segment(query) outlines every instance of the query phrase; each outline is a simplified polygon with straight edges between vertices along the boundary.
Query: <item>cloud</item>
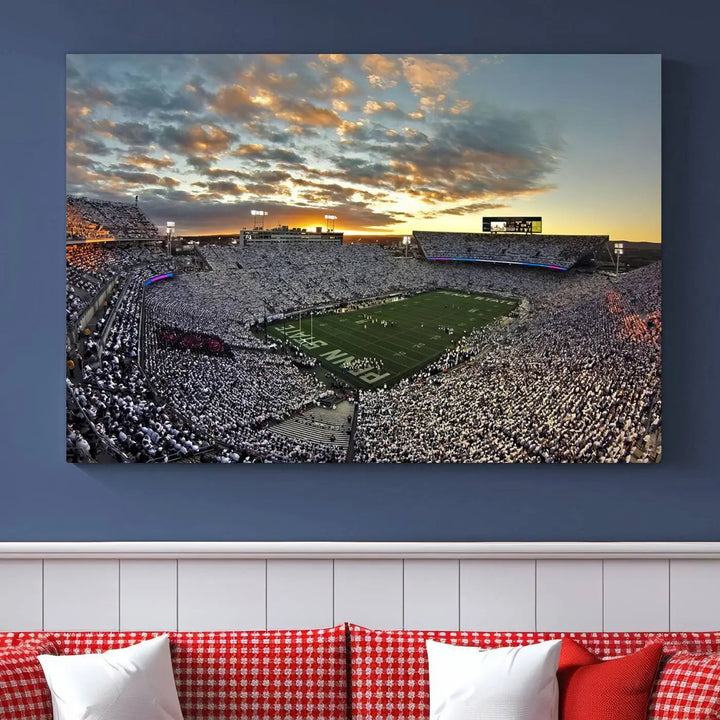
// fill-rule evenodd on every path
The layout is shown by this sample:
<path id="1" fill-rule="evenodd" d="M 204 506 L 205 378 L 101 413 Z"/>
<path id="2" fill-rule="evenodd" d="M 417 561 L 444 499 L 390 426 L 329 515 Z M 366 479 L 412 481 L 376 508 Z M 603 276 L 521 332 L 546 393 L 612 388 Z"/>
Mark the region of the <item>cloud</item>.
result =
<path id="1" fill-rule="evenodd" d="M 67 153 L 84 153 L 97 156 L 106 156 L 111 153 L 107 145 L 103 142 L 94 138 L 85 136 L 77 136 L 67 142 Z"/>
<path id="2" fill-rule="evenodd" d="M 354 82 L 347 78 L 341 77 L 334 77 L 331 81 L 330 92 L 333 97 L 343 97 L 357 94 L 358 90 Z"/>
<path id="3" fill-rule="evenodd" d="M 275 98 L 271 108 L 276 116 L 290 122 L 294 125 L 314 127 L 338 127 L 344 120 L 333 110 L 316 106 L 306 100 L 290 100 L 279 98 Z"/>
<path id="4" fill-rule="evenodd" d="M 262 144 L 253 143 L 243 145 L 229 153 L 232 156 L 257 160 L 262 160 L 274 162 L 281 162 L 291 164 L 301 164 L 305 161 L 300 155 L 293 151 L 282 147 L 267 147 Z"/>
<path id="5" fill-rule="evenodd" d="M 398 81 L 402 74 L 402 68 L 398 59 L 378 54 L 372 54 L 364 57 L 361 66 L 366 73 L 369 84 L 375 88 L 386 89 L 394 87 L 398 84 Z"/>
<path id="6" fill-rule="evenodd" d="M 171 167 L 175 164 L 174 160 L 167 155 L 162 158 L 156 158 L 143 154 L 134 154 L 125 156 L 124 163 L 131 166 L 145 168 L 154 168 L 159 169 Z"/>
<path id="7" fill-rule="evenodd" d="M 146 146 L 152 143 L 155 138 L 155 133 L 148 124 L 136 122 L 120 122 L 106 124 L 106 130 L 107 134 L 119 141 L 128 145 L 135 146 Z"/>
<path id="8" fill-rule="evenodd" d="M 159 134 L 158 142 L 165 148 L 169 150 L 179 150 L 189 155 L 195 155 L 204 158 L 222 153 L 228 150 L 232 142 L 238 138 L 235 134 L 216 125 L 191 125 L 184 127 L 168 125 L 163 128 Z"/>
<path id="9" fill-rule="evenodd" d="M 349 59 L 348 55 L 344 54 L 319 54 L 318 57 L 321 61 L 327 64 L 334 65 L 344 65 L 348 63 Z"/>
<path id="10" fill-rule="evenodd" d="M 222 116 L 238 120 L 251 120 L 258 115 L 258 103 L 251 96 L 248 89 L 241 85 L 236 84 L 221 86 L 215 95 L 210 101 L 210 108 L 214 111 Z"/>
<path id="11" fill-rule="evenodd" d="M 399 108 L 396 102 L 388 101 L 379 102 L 373 99 L 369 99 L 365 104 L 362 111 L 367 115 L 378 114 L 393 115 L 399 117 L 404 117 L 405 113 Z"/>
<path id="12" fill-rule="evenodd" d="M 433 94 L 439 95 L 448 91 L 460 76 L 460 72 L 467 69 L 467 59 L 460 57 L 448 56 L 439 59 L 435 56 L 431 57 L 423 56 L 409 56 L 400 59 L 404 76 L 414 93 L 418 95 Z"/>
<path id="13" fill-rule="evenodd" d="M 220 201 L 304 205 L 310 218 L 312 207 L 336 207 L 349 224 L 363 219 L 372 227 L 399 221 L 405 202 L 418 213 L 448 210 L 448 214 L 463 215 L 498 206 L 511 197 L 546 192 L 553 187 L 552 177 L 565 148 L 551 117 L 472 104 L 469 97 L 459 97 L 459 81 L 468 64 L 464 58 L 452 56 L 253 56 L 242 57 L 192 56 L 157 61 L 157 72 L 149 56 L 136 64 L 133 57 L 99 61 L 96 69 L 89 60 L 73 60 L 68 93 L 68 188 L 95 196 L 126 195 L 140 190 L 158 203 L 218 207 Z M 186 211 L 204 224 L 205 210 Z"/>
<path id="14" fill-rule="evenodd" d="M 167 177 L 162 177 L 152 173 L 146 172 L 118 169 L 110 171 L 107 176 L 110 180 L 119 179 L 133 185 L 142 185 L 146 186 L 159 185 L 170 188 L 177 187 L 180 183 L 175 178 Z"/>

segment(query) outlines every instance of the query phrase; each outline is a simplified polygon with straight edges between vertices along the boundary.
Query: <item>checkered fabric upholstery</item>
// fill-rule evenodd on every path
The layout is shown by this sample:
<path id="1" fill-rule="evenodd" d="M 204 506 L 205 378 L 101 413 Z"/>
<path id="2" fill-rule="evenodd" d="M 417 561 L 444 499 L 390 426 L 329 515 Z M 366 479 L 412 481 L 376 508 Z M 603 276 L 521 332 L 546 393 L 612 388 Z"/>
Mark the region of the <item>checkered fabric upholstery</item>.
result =
<path id="1" fill-rule="evenodd" d="M 354 720 L 425 720 L 429 715 L 429 677 L 425 641 L 429 639 L 451 644 L 490 648 L 531 644 L 562 637 L 563 633 L 534 632 L 408 631 L 381 631 L 350 625 L 351 697 L 352 716 Z M 645 647 L 648 633 L 566 633 L 599 657 L 609 657 L 626 655 Z"/>
<path id="2" fill-rule="evenodd" d="M 347 720 L 347 663 L 345 625 L 334 628 L 296 631 L 254 631 L 169 633 L 176 686 L 185 720 L 325 720 Z M 54 634 L 63 654 L 97 653 L 138 643 L 162 633 L 130 632 L 78 632 Z M 13 633 L 16 642 L 31 634 Z"/>
<path id="3" fill-rule="evenodd" d="M 664 653 L 684 652 L 691 653 L 720 653 L 720 632 L 669 632 L 665 633 L 652 633 L 648 639 L 648 643 L 662 643 Z"/>
<path id="4" fill-rule="evenodd" d="M 717 720 L 720 716 L 720 654 L 695 654 L 680 652 L 665 658 L 661 666 L 650 701 L 647 720 Z"/>
<path id="5" fill-rule="evenodd" d="M 46 635 L 39 635 L 22 643 L 0 646 L 0 717 L 4 720 L 53 720 L 52 701 L 50 691 L 41 666 L 37 659 L 39 654 L 58 654 L 58 649 L 53 639 Z"/>

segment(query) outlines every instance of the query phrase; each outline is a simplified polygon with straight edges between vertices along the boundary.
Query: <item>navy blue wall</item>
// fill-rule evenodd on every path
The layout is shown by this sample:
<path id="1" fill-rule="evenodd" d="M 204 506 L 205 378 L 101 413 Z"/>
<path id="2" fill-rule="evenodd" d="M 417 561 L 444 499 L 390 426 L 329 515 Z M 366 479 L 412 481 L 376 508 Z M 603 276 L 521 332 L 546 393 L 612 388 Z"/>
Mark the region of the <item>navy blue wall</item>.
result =
<path id="1" fill-rule="evenodd" d="M 720 540 L 720 482 L 718 478 L 718 305 L 720 68 L 715 0 L 607 0 L 590 4 L 575 0 L 444 0 L 364 0 L 360 3 L 316 0 L 170 0 L 46 0 L 21 0 L 4 4 L 0 24 L 0 269 L 2 361 L 0 373 L 0 540 Z M 80 467 L 64 464 L 63 224 L 64 220 L 64 53 L 137 52 L 339 51 L 350 52 L 651 52 L 664 54 L 664 463 L 660 466 L 316 467 L 312 466 Z"/>

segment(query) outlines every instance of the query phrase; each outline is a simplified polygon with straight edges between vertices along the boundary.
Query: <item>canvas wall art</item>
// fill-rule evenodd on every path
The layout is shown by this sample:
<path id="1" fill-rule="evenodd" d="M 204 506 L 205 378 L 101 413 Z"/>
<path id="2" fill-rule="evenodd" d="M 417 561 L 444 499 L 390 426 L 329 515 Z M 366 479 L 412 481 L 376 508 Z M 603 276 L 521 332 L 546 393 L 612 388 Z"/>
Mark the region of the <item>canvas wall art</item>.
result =
<path id="1" fill-rule="evenodd" d="M 660 57 L 656 55 L 525 55 L 272 54 L 266 55 L 68 55 L 67 65 L 66 319 L 67 461 L 79 463 L 640 463 L 661 461 L 661 176 Z"/>

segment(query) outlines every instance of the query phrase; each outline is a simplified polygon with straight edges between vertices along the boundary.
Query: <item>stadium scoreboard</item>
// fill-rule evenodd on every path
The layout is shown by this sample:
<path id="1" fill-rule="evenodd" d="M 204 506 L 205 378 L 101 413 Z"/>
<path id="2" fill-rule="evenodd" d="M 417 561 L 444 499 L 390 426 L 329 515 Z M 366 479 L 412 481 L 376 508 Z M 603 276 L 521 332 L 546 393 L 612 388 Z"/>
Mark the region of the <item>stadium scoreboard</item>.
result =
<path id="1" fill-rule="evenodd" d="M 483 221 L 482 228 L 483 232 L 530 233 L 542 233 L 542 217 L 483 217 Z"/>

